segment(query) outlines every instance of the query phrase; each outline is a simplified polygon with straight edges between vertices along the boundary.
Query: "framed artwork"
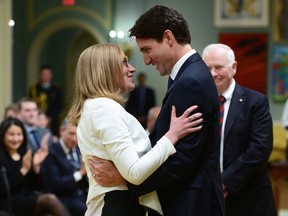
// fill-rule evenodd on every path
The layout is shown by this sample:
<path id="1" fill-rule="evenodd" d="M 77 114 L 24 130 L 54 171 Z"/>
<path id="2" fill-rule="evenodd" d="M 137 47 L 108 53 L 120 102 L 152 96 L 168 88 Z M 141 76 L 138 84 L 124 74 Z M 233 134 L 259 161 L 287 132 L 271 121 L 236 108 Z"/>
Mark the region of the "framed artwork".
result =
<path id="1" fill-rule="evenodd" d="M 287 42 L 288 40 L 288 0 L 274 0 L 273 3 L 273 17 L 272 21 L 273 29 L 273 37 L 274 41 L 278 42 L 285 41 Z"/>
<path id="2" fill-rule="evenodd" d="M 272 80 L 272 96 L 274 101 L 277 102 L 285 102 L 287 98 L 288 94 L 288 45 L 278 45 L 273 47 L 272 60 L 272 64 L 273 68 L 272 71 L 273 75 Z"/>
<path id="3" fill-rule="evenodd" d="M 214 21 L 216 27 L 267 27 L 269 22 L 269 0 L 214 0 Z"/>
<path id="4" fill-rule="evenodd" d="M 230 46 L 234 50 L 235 56 L 237 63 L 237 71 L 234 77 L 237 83 L 241 85 L 255 90 L 264 94 L 267 94 L 266 90 L 267 80 L 267 64 L 268 56 L 267 52 L 268 46 L 268 37 L 266 33 L 221 33 L 219 36 L 219 42 Z"/>

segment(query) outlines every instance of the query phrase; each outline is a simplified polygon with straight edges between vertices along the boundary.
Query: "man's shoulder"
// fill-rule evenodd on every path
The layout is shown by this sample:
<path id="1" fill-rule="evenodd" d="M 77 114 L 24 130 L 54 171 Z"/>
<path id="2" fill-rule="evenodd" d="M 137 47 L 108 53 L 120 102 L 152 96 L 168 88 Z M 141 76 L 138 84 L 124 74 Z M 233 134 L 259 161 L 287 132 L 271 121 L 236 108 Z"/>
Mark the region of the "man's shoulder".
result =
<path id="1" fill-rule="evenodd" d="M 61 90 L 61 85 L 60 84 L 56 82 L 52 82 L 51 87 L 52 88 L 59 90 Z"/>
<path id="2" fill-rule="evenodd" d="M 254 89 L 239 85 L 240 84 L 236 84 L 235 89 L 235 91 L 241 92 L 242 90 L 242 93 L 246 95 L 247 97 L 251 97 L 253 98 L 257 97 L 262 98 L 267 98 L 267 96 L 260 92 Z"/>
<path id="3" fill-rule="evenodd" d="M 54 155 L 56 157 L 60 158 L 63 156 L 58 154 L 61 152 L 61 153 L 63 152 L 64 154 L 64 151 L 59 142 L 60 141 L 56 142 L 49 146 L 49 154 Z"/>
<path id="4" fill-rule="evenodd" d="M 38 82 L 33 84 L 32 84 L 29 89 L 30 92 L 35 91 L 41 90 L 42 88 L 41 84 Z"/>

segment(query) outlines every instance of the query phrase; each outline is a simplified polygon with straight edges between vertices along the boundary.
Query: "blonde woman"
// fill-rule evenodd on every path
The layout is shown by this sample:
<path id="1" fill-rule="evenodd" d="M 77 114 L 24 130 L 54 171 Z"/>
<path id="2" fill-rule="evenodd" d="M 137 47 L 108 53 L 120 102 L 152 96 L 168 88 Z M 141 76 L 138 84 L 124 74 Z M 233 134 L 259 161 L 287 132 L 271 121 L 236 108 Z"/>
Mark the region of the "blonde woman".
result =
<path id="1" fill-rule="evenodd" d="M 75 79 L 75 97 L 70 111 L 68 116 L 72 124 L 78 127 L 77 131 L 78 143 L 86 166 L 93 155 L 113 162 L 123 177 L 129 182 L 133 184 L 139 184 L 152 174 L 167 158 L 176 152 L 174 146 L 178 140 L 190 133 L 202 129 L 199 125 L 202 121 L 201 114 L 197 113 L 189 117 L 189 114 L 197 108 L 197 106 L 193 106 L 187 109 L 180 117 L 176 118 L 176 108 L 172 107 L 171 123 L 169 131 L 162 137 L 152 149 L 149 139 L 145 130 L 138 121 L 123 108 L 125 100 L 124 94 L 132 91 L 135 87 L 133 79 L 135 68 L 129 63 L 127 58 L 124 53 L 117 45 L 109 44 L 99 44 L 90 47 L 83 51 L 78 60 Z M 137 200 L 130 198 L 125 181 L 122 185 L 111 187 L 104 187 L 96 183 L 90 170 L 87 166 L 89 181 L 89 189 L 87 201 L 88 208 L 85 215 L 96 215 L 109 216 L 113 215 L 122 216 L 144 216 L 146 210 L 145 206 L 156 210 L 160 213 L 162 213 L 156 192 L 152 192 L 141 197 Z"/>

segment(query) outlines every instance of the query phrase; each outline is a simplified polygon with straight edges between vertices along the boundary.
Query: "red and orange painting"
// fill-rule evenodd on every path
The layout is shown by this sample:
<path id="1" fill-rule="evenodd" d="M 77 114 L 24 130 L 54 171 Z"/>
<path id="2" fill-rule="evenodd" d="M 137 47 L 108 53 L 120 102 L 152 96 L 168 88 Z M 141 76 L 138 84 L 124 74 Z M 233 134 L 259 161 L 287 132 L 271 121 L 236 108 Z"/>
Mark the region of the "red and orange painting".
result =
<path id="1" fill-rule="evenodd" d="M 219 36 L 219 42 L 230 46 L 234 50 L 237 63 L 238 63 L 237 72 L 234 78 L 238 84 L 253 89 L 267 95 L 266 89 L 267 81 L 267 62 L 268 58 L 267 53 L 267 33 L 234 33 L 221 33 Z"/>

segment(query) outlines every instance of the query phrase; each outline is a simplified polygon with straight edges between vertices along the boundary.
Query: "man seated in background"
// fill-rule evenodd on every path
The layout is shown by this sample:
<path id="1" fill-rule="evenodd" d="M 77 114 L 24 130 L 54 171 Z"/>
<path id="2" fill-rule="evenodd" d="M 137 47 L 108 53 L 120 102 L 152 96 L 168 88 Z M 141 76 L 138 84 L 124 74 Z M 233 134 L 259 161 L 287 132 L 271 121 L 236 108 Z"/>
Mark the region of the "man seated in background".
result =
<path id="1" fill-rule="evenodd" d="M 19 118 L 24 124 L 27 135 L 28 148 L 30 148 L 31 149 L 33 154 L 38 150 L 47 150 L 49 146 L 53 143 L 53 140 L 51 135 L 48 129 L 38 127 L 38 108 L 36 103 L 32 98 L 24 97 L 18 101 L 18 116 Z M 48 140 L 48 144 L 47 142 L 42 142 L 43 138 L 49 136 Z"/>
<path id="2" fill-rule="evenodd" d="M 41 169 L 41 173 L 43 174 L 44 186 L 45 191 L 53 193 L 59 198 L 69 211 L 72 216 L 84 216 L 86 209 L 86 199 L 88 187 L 88 182 L 86 176 L 86 171 L 83 164 L 79 148 L 77 144 L 76 127 L 72 126 L 65 118 L 60 127 L 60 136 L 59 140 L 50 147 L 50 151 L 48 156 L 43 163 Z"/>

